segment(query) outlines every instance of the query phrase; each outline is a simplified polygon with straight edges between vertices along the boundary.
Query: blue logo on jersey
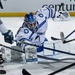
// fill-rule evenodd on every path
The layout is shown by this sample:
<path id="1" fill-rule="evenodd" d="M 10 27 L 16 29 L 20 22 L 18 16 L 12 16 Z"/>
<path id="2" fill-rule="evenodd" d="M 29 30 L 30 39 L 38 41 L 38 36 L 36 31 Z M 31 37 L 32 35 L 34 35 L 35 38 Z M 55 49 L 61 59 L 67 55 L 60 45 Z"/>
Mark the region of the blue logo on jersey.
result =
<path id="1" fill-rule="evenodd" d="M 28 29 L 24 29 L 24 33 L 27 34 L 29 33 L 29 30 Z"/>
<path id="2" fill-rule="evenodd" d="M 38 16 L 43 17 L 43 14 L 39 14 Z"/>

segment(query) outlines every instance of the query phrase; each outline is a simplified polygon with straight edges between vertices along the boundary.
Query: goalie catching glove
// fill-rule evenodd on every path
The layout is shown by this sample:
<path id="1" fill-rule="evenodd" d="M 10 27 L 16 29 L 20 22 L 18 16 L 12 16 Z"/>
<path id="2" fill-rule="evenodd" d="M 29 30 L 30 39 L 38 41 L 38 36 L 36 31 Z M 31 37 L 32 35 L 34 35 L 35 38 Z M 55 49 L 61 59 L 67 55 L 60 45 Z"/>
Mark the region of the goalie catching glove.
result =
<path id="1" fill-rule="evenodd" d="M 70 14 L 68 12 L 64 11 L 59 11 L 59 13 L 60 13 L 58 17 L 62 20 L 65 21 L 69 20 L 70 16 Z"/>
<path id="2" fill-rule="evenodd" d="M 66 21 L 70 20 L 70 16 L 69 12 L 64 11 L 60 11 L 55 13 L 57 14 L 55 18 L 51 18 L 55 21 Z"/>

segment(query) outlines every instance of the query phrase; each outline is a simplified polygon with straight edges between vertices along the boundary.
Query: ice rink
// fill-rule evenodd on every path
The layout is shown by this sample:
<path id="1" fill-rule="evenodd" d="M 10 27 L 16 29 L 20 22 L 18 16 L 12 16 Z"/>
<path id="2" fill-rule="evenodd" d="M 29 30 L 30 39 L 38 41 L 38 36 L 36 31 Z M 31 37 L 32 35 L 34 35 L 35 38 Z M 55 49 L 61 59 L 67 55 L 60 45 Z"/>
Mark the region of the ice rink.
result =
<path id="1" fill-rule="evenodd" d="M 71 53 L 75 53 L 75 41 L 72 42 L 68 44 L 64 45 L 60 42 L 62 41 L 55 41 L 51 40 L 52 35 L 53 36 L 59 38 L 60 38 L 60 32 L 64 32 L 65 36 L 66 36 L 75 30 L 75 17 L 71 17 L 69 21 L 54 21 L 51 19 L 48 20 L 48 27 L 45 37 L 46 35 L 46 38 L 50 41 L 50 45 L 53 45 L 54 42 L 56 46 L 56 50 L 57 49 L 64 51 L 67 50 L 65 51 L 70 51 Z M 24 62 L 22 63 L 18 62 L 20 63 L 8 63 L 10 62 L 3 64 L 5 65 L 4 69 L 8 72 L 7 73 L 6 75 L 22 75 L 22 69 L 24 68 L 28 70 L 32 75 L 47 75 L 59 69 L 72 63 L 72 60 L 71 63 L 56 63 L 58 62 L 54 63 L 56 62 L 52 63 L 50 60 L 51 63 L 43 64 L 44 65 L 39 64 L 35 65 L 37 64 L 25 64 Z M 14 35 L 14 37 L 19 27 L 22 25 L 23 21 L 23 17 L 1 17 L 1 21 L 2 20 L 4 24 L 7 28 L 8 29 L 12 30 Z M 75 75 L 75 66 L 72 67 L 66 70 L 60 72 L 56 74 L 53 75 Z M 2 44 L 10 47 L 16 45 L 15 42 L 11 45 L 12 44 L 8 44 L 4 42 L 4 39 L 2 35 L 0 33 L 0 41 L 1 39 L 0 43 Z M 55 56 L 50 56 L 51 57 L 57 58 L 61 59 L 69 57 L 70 58 L 72 58 L 72 57 L 72 56 L 69 56 L 60 54 Z M 69 37 L 67 38 L 69 39 L 71 39 L 75 38 L 75 32 Z M 47 52 L 49 56 L 49 52 L 45 51 L 46 54 Z M 75 61 L 75 60 L 73 60 L 73 64 Z M 74 58 L 75 58 L 75 56 L 73 56 L 73 58 Z"/>

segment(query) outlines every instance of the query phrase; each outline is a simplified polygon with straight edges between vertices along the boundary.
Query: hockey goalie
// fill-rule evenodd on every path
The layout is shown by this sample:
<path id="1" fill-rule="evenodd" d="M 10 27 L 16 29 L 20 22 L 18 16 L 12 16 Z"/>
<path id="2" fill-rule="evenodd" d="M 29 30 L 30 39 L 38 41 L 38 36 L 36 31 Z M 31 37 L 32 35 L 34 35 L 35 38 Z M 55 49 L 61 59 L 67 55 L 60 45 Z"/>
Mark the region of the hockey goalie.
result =
<path id="1" fill-rule="evenodd" d="M 16 45 L 20 47 L 23 51 L 25 51 L 26 60 L 27 59 L 29 59 L 34 57 L 35 59 L 36 57 L 37 52 L 39 52 L 43 51 L 44 42 L 47 41 L 48 41 L 45 35 L 46 33 L 47 27 L 48 27 L 47 23 L 47 19 L 52 18 L 54 20 L 58 18 L 59 18 L 59 19 L 64 21 L 65 19 L 66 17 L 67 19 L 67 15 L 65 16 L 66 15 L 61 13 L 57 11 L 56 11 L 53 9 L 47 6 L 45 6 L 37 10 L 36 14 L 34 14 L 31 12 L 25 15 L 23 24 L 22 25 L 18 30 L 16 36 L 15 37 Z M 28 45 L 22 42 L 29 42 L 29 43 L 38 45 L 41 47 L 36 47 L 29 45 Z M 28 60 L 26 61 L 30 61 L 32 60 Z M 34 60 L 37 61 L 37 59 Z"/>

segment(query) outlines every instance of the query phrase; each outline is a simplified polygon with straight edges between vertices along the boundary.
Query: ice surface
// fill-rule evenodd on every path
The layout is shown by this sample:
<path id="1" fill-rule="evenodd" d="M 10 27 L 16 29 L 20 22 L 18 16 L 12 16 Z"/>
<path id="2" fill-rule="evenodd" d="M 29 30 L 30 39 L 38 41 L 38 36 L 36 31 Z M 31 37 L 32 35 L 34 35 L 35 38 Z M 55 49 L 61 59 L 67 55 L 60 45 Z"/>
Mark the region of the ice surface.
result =
<path id="1" fill-rule="evenodd" d="M 7 72 L 7 74 L 5 75 L 22 75 L 22 69 L 25 68 L 30 72 L 31 72 L 32 75 L 47 75 L 52 72 L 55 71 L 55 70 L 67 65 L 68 64 L 57 63 L 59 64 L 55 63 L 52 63 L 48 65 L 44 65 L 38 64 L 37 65 L 31 64 L 27 64 L 29 65 L 22 63 L 24 64 L 20 63 L 5 63 L 4 66 L 5 64 L 4 68 Z M 60 35 L 59 35 L 61 31 L 63 31 L 66 37 L 70 32 L 73 32 L 71 31 L 75 30 L 75 17 L 71 17 L 71 20 L 69 21 L 62 21 L 64 22 L 61 21 L 55 22 L 50 19 L 48 21 L 48 29 L 46 33 L 46 38 L 50 41 L 51 41 L 51 46 L 49 47 L 53 47 L 52 42 L 55 42 L 51 40 L 51 35 L 52 36 L 59 38 L 60 38 Z M 7 29 L 11 29 L 13 31 L 14 37 L 18 29 L 22 24 L 23 22 L 23 18 L 17 17 L 13 18 L 15 17 L 5 17 L 3 18 L 4 17 L 1 18 L 4 24 L 7 28 Z M 55 75 L 74 75 L 75 73 L 75 72 L 74 68 L 73 68 L 66 70 Z M 75 53 L 75 41 L 73 42 L 69 43 L 71 44 L 65 45 L 65 47 L 63 48 L 62 46 L 62 49 L 67 49 L 69 48 L 72 53 Z M 14 46 L 15 44 L 15 42 L 11 45 L 4 42 L 3 36 L 0 34 L 0 41 L 1 39 L 0 43 L 10 47 L 10 46 Z M 57 56 L 59 55 L 55 56 L 57 58 L 65 58 L 66 56 L 65 54 L 64 56 L 62 55 Z M 59 46 L 58 43 L 56 43 L 56 47 L 57 49 L 61 49 L 60 45 L 61 47 L 62 45 L 61 46 L 59 42 Z M 75 33 L 68 38 L 69 39 L 75 38 Z M 7 53 L 9 52 L 7 51 L 6 51 Z M 48 53 L 47 51 L 46 54 Z"/>

